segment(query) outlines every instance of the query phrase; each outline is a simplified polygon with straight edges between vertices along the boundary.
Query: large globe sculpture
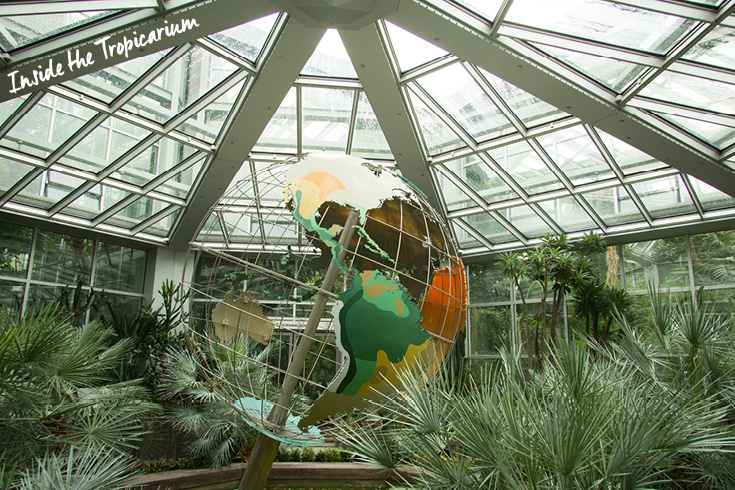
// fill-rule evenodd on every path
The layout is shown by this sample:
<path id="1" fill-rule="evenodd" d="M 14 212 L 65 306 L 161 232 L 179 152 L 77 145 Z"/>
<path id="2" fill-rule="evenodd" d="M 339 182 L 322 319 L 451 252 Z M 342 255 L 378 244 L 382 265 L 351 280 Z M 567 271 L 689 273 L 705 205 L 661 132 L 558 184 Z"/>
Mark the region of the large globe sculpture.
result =
<path id="1" fill-rule="evenodd" d="M 344 154 L 313 153 L 302 158 L 251 168 L 252 173 L 216 204 L 192 246 L 195 257 L 190 329 L 200 342 L 217 342 L 223 348 L 247 335 L 254 348 L 246 351 L 252 375 L 230 387 L 232 402 L 249 424 L 269 437 L 290 443 L 302 444 L 321 440 L 335 419 L 374 404 L 401 387 L 401 372 L 415 369 L 433 375 L 449 355 L 465 326 L 467 289 L 464 268 L 441 217 L 413 185 L 389 169 Z"/>

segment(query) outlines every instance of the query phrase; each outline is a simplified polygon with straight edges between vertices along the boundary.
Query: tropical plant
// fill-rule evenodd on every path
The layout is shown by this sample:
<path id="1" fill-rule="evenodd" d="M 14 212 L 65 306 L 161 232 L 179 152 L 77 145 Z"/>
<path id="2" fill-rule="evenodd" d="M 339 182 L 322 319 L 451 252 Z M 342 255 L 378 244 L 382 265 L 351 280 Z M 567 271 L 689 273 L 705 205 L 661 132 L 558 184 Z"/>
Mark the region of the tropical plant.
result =
<path id="1" fill-rule="evenodd" d="M 192 435 L 189 451 L 195 456 L 206 458 L 213 467 L 226 465 L 255 439 L 256 432 L 243 417 L 235 402 L 246 393 L 273 393 L 273 372 L 265 367 L 277 343 L 272 342 L 266 348 L 242 334 L 229 342 L 220 342 L 211 332 L 184 348 L 172 348 L 168 350 L 164 363 L 164 371 L 158 388 L 161 398 L 175 400 L 180 404 L 170 412 L 175 426 Z"/>
<path id="2" fill-rule="evenodd" d="M 733 397 L 735 386 L 732 326 L 721 318 L 710 315 L 706 309 L 671 303 L 672 312 L 659 312 L 671 325 L 648 338 L 620 316 L 621 341 L 613 344 L 562 344 L 550 355 L 549 361 L 529 375 L 521 365 L 520 349 L 503 350 L 501 369 L 483 374 L 479 382 L 467 381 L 463 387 L 452 383 L 445 377 L 428 378 L 414 373 L 404 373 L 402 382 L 405 389 L 389 400 L 381 416 L 370 419 L 363 425 L 344 426 L 340 438 L 360 458 L 393 470 L 403 465 L 413 468 L 416 480 L 405 484 L 411 488 L 452 489 L 496 488 L 500 489 L 733 488 L 732 452 L 735 448 Z"/>
<path id="3" fill-rule="evenodd" d="M 147 401 L 149 393 L 136 382 L 113 383 L 110 373 L 125 356 L 130 343 L 126 340 L 111 345 L 112 331 L 95 322 L 77 328 L 54 307 L 47 307 L 17 320 L 0 310 L 0 439 L 0 459 L 8 475 L 29 467 L 34 461 L 43 459 L 46 454 L 59 454 L 74 448 L 84 452 L 87 448 L 122 453 L 136 447 L 144 435 L 143 419 L 157 412 L 158 406 Z"/>

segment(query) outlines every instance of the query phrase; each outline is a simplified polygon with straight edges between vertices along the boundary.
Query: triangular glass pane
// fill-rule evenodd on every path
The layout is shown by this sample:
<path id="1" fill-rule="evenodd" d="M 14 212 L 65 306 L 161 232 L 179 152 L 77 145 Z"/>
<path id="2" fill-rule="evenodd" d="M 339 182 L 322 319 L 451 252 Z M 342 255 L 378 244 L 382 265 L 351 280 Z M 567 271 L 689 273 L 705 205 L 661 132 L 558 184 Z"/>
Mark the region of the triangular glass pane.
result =
<path id="1" fill-rule="evenodd" d="M 550 233 L 554 233 L 552 229 L 538 216 L 530 206 L 526 205 L 509 208 L 499 211 L 515 228 L 528 238 L 537 238 Z"/>
<path id="2" fill-rule="evenodd" d="M 494 244 L 505 243 L 513 241 L 517 241 L 517 238 L 495 218 L 489 213 L 479 213 L 464 218 L 463 221 L 491 243 Z"/>
<path id="3" fill-rule="evenodd" d="M 97 113 L 80 105 L 74 103 L 66 99 L 59 98 L 53 95 L 46 95 L 27 113 L 21 119 L 3 139 L 3 146 L 19 149 L 25 153 L 45 158 L 72 135 Z"/>
<path id="4" fill-rule="evenodd" d="M 638 210 L 635 204 L 623 186 L 610 188 L 584 193 L 583 197 L 586 201 L 603 221 L 608 226 L 613 226 L 630 223 L 644 221 L 644 217 Z"/>
<path id="5" fill-rule="evenodd" d="M 735 143 L 735 128 L 696 119 L 675 115 L 658 113 L 658 115 L 713 146 L 721 150 Z"/>
<path id="6" fill-rule="evenodd" d="M 124 199 L 131 195 L 131 193 L 114 187 L 97 185 L 64 208 L 62 212 L 67 215 L 89 219 L 93 219 L 100 213 L 115 205 Z"/>
<path id="7" fill-rule="evenodd" d="M 718 26 L 692 48 L 684 54 L 683 58 L 689 60 L 714 66 L 718 68 L 735 69 L 735 29 L 723 26 Z"/>
<path id="8" fill-rule="evenodd" d="M 14 185 L 30 172 L 34 167 L 0 156 L 0 195 Z M 38 194 L 38 189 L 36 189 L 35 194 Z"/>
<path id="9" fill-rule="evenodd" d="M 537 140 L 574 186 L 590 182 L 594 182 L 615 177 L 615 175 L 603 158 L 598 149 L 582 126 L 577 126 L 538 137 Z"/>
<path id="10" fill-rule="evenodd" d="M 214 212 L 210 214 L 210 215 L 196 238 L 197 241 L 201 241 L 207 243 L 224 243 L 224 237 L 221 225 L 216 213 Z"/>
<path id="11" fill-rule="evenodd" d="M 115 118 L 108 118 L 65 155 L 59 162 L 74 168 L 95 172 L 101 171 L 150 134 L 150 132 L 139 127 Z"/>
<path id="12" fill-rule="evenodd" d="M 336 29 L 327 29 L 323 37 L 313 53 L 301 71 L 301 75 L 310 75 L 326 77 L 358 78 L 346 49 Z"/>
<path id="13" fill-rule="evenodd" d="M 245 81 L 245 79 L 234 86 L 224 94 L 188 119 L 176 128 L 180 131 L 188 135 L 208 143 L 214 143 L 219 133 L 231 111 L 236 99 L 240 92 Z"/>
<path id="14" fill-rule="evenodd" d="M 604 145 L 624 175 L 629 175 L 664 168 L 668 166 L 627 143 L 598 129 L 597 131 Z"/>
<path id="15" fill-rule="evenodd" d="M 597 225 L 578 202 L 573 197 L 565 197 L 556 199 L 543 201 L 538 203 L 542 210 L 558 225 L 562 228 L 565 233 L 569 233 L 597 228 Z"/>
<path id="16" fill-rule="evenodd" d="M 123 108 L 128 111 L 161 123 L 165 122 L 179 113 L 223 80 L 237 69 L 235 65 L 222 58 L 218 57 L 198 46 L 194 46 L 129 102 Z"/>
<path id="17" fill-rule="evenodd" d="M 254 63 L 257 59 L 278 17 L 278 12 L 264 17 L 211 35 L 208 37 L 227 48 L 231 51 Z"/>
<path id="18" fill-rule="evenodd" d="M 21 105 L 24 102 L 28 95 L 25 95 L 1 102 L 0 103 L 0 125 L 5 122 L 7 118 L 13 114 Z"/>
<path id="19" fill-rule="evenodd" d="M 475 141 L 480 142 L 517 131 L 461 64 L 456 63 L 419 78 L 418 82 L 446 112 L 472 136 Z"/>
<path id="20" fill-rule="evenodd" d="M 104 221 L 104 223 L 117 226 L 128 229 L 133 227 L 151 216 L 157 212 L 167 207 L 168 204 L 150 198 L 146 196 L 141 196 L 114 215 Z"/>
<path id="21" fill-rule="evenodd" d="M 689 180 L 692 186 L 694 192 L 698 198 L 704 210 L 709 211 L 731 207 L 735 206 L 735 198 L 694 177 L 689 174 Z"/>
<path id="22" fill-rule="evenodd" d="M 494 171 L 476 156 L 472 155 L 467 157 L 451 161 L 446 163 L 445 167 L 451 171 L 460 179 L 481 196 L 485 201 L 490 204 L 519 197 Z"/>
<path id="23" fill-rule="evenodd" d="M 132 84 L 170 51 L 170 49 L 156 52 L 146 56 L 132 59 L 62 83 L 62 85 L 108 104 Z"/>
<path id="24" fill-rule="evenodd" d="M 735 85 L 732 84 L 674 72 L 666 71 L 659 75 L 641 91 L 641 96 L 647 97 L 671 103 L 727 114 L 735 113 L 735 99 L 731 96 L 735 90 Z"/>
<path id="25" fill-rule="evenodd" d="M 481 15 L 486 19 L 491 22 L 493 21 L 503 3 L 503 0 L 455 0 L 459 3 L 469 8 L 475 12 Z"/>
<path id="26" fill-rule="evenodd" d="M 381 127 L 365 93 L 361 91 L 359 98 L 351 154 L 363 158 L 382 158 L 393 159 L 393 155 Z"/>
<path id="27" fill-rule="evenodd" d="M 447 52 L 431 43 L 387 21 L 385 24 L 387 28 L 389 38 L 398 61 L 399 69 L 404 72 L 428 62 L 448 54 Z"/>
<path id="28" fill-rule="evenodd" d="M 296 88 L 291 88 L 284 98 L 279 108 L 271 119 L 263 132 L 254 147 L 254 151 L 286 153 L 295 153 L 297 149 L 297 127 Z"/>
<path id="29" fill-rule="evenodd" d="M 648 67 L 607 57 L 588 54 L 535 43 L 531 43 L 543 52 L 554 58 L 558 59 L 587 76 L 595 80 L 604 86 L 617 93 L 621 93 Z"/>
<path id="30" fill-rule="evenodd" d="M 10 51 L 69 30 L 105 16 L 115 13 L 114 9 L 101 11 L 53 13 L 30 15 L 20 15 L 0 17 L 0 47 L 5 51 Z"/>
<path id="31" fill-rule="evenodd" d="M 167 237 L 170 233 L 172 228 L 181 212 L 181 209 L 177 209 L 177 210 L 168 215 L 161 219 L 156 221 L 154 224 L 142 231 L 144 233 L 162 237 Z"/>
<path id="32" fill-rule="evenodd" d="M 542 2 L 535 0 L 515 0 L 506 17 L 507 21 L 591 40 L 664 55 L 687 34 L 696 21 L 678 16 L 631 7 L 620 8 L 616 3 L 602 0 L 546 0 Z"/>
<path id="33" fill-rule="evenodd" d="M 163 138 L 146 149 L 120 169 L 112 173 L 111 178 L 142 187 L 155 178 L 172 168 L 181 161 L 196 152 L 195 148 L 180 143 L 167 138 Z"/>
<path id="34" fill-rule="evenodd" d="M 155 188 L 155 191 L 182 199 L 186 199 L 192 187 L 196 182 L 204 163 L 205 159 L 203 158 L 186 169 L 177 173 Z"/>
<path id="35" fill-rule="evenodd" d="M 457 134 L 448 126 L 415 95 L 412 91 L 408 91 L 409 96 L 417 117 L 420 131 L 422 132 L 430 155 L 435 155 L 453 150 L 465 146 Z"/>
<path id="36" fill-rule="evenodd" d="M 530 195 L 537 194 L 548 191 L 562 188 L 563 184 L 558 179 L 549 169 L 545 163 L 533 149 L 525 141 L 490 150 L 486 152 Z"/>
<path id="37" fill-rule="evenodd" d="M 534 127 L 567 117 L 568 114 L 507 82 L 480 68 L 480 71 L 488 82 L 522 122 L 528 128 Z"/>
<path id="38" fill-rule="evenodd" d="M 302 126 L 303 148 L 314 150 L 329 150 L 345 152 L 347 144 L 353 99 L 355 95 L 355 91 L 340 89 L 303 87 L 302 92 L 303 107 Z"/>
<path id="39" fill-rule="evenodd" d="M 653 218 L 660 218 L 697 212 L 692 200 L 679 174 L 673 176 L 647 181 L 632 184 L 632 188 L 638 195 Z"/>
<path id="40" fill-rule="evenodd" d="M 442 172 L 437 171 L 435 174 L 438 185 L 448 211 L 478 207 L 478 203 L 468 195 Z"/>

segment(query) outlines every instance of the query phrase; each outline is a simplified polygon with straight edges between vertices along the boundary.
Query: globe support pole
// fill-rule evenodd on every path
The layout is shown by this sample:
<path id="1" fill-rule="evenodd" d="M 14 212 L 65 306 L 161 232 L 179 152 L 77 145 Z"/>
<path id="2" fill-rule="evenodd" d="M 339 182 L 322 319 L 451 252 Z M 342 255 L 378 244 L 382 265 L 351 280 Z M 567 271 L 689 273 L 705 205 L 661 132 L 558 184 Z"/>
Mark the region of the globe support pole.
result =
<path id="1" fill-rule="evenodd" d="M 359 214 L 355 209 L 351 209 L 344 226 L 339 242 L 343 249 L 338 260 L 332 260 L 329 265 L 320 291 L 316 297 L 313 308 L 308 319 L 301 338 L 286 371 L 285 379 L 278 398 L 267 418 L 267 422 L 274 427 L 278 428 L 283 427 L 289 414 L 286 408 L 289 404 L 297 383 L 298 375 L 304 366 L 305 360 L 329 298 L 323 291 L 331 291 L 337 279 L 340 269 L 340 264 L 354 233 L 354 226 L 358 224 Z M 259 431 L 251 456 L 239 486 L 239 490 L 264 490 L 280 442 Z"/>

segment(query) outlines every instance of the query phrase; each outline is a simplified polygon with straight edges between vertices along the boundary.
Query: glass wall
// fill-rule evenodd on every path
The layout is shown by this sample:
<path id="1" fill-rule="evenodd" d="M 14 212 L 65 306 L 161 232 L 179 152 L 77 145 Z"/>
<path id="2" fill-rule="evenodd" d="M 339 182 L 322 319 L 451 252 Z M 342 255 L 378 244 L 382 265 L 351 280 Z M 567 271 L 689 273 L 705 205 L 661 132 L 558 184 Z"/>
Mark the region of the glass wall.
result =
<path id="1" fill-rule="evenodd" d="M 703 304 L 715 314 L 733 315 L 735 304 L 735 230 L 704 234 L 690 235 L 622 245 L 608 248 L 607 254 L 593 257 L 594 269 L 607 284 L 625 289 L 631 300 L 631 321 L 645 326 L 650 306 L 647 298 L 649 285 L 660 291 L 670 292 L 675 300 L 691 304 L 701 288 Z M 468 318 L 468 356 L 476 360 L 497 358 L 499 348 L 511 338 L 511 333 L 519 322 L 522 302 L 518 292 L 503 275 L 501 264 L 497 260 L 486 263 L 469 265 L 470 303 Z M 539 308 L 540 290 L 537 284 L 522 281 L 521 285 L 531 313 Z M 573 297 L 567 297 L 563 315 L 566 328 L 584 328 L 584 321 L 574 316 Z"/>
<path id="2" fill-rule="evenodd" d="M 32 308 L 53 303 L 60 303 L 70 308 L 81 308 L 92 294 L 106 301 L 97 303 L 84 315 L 96 314 L 105 302 L 130 311 L 140 310 L 142 304 L 147 254 L 142 250 L 16 224 L 0 222 L 0 305 L 16 316 Z"/>

